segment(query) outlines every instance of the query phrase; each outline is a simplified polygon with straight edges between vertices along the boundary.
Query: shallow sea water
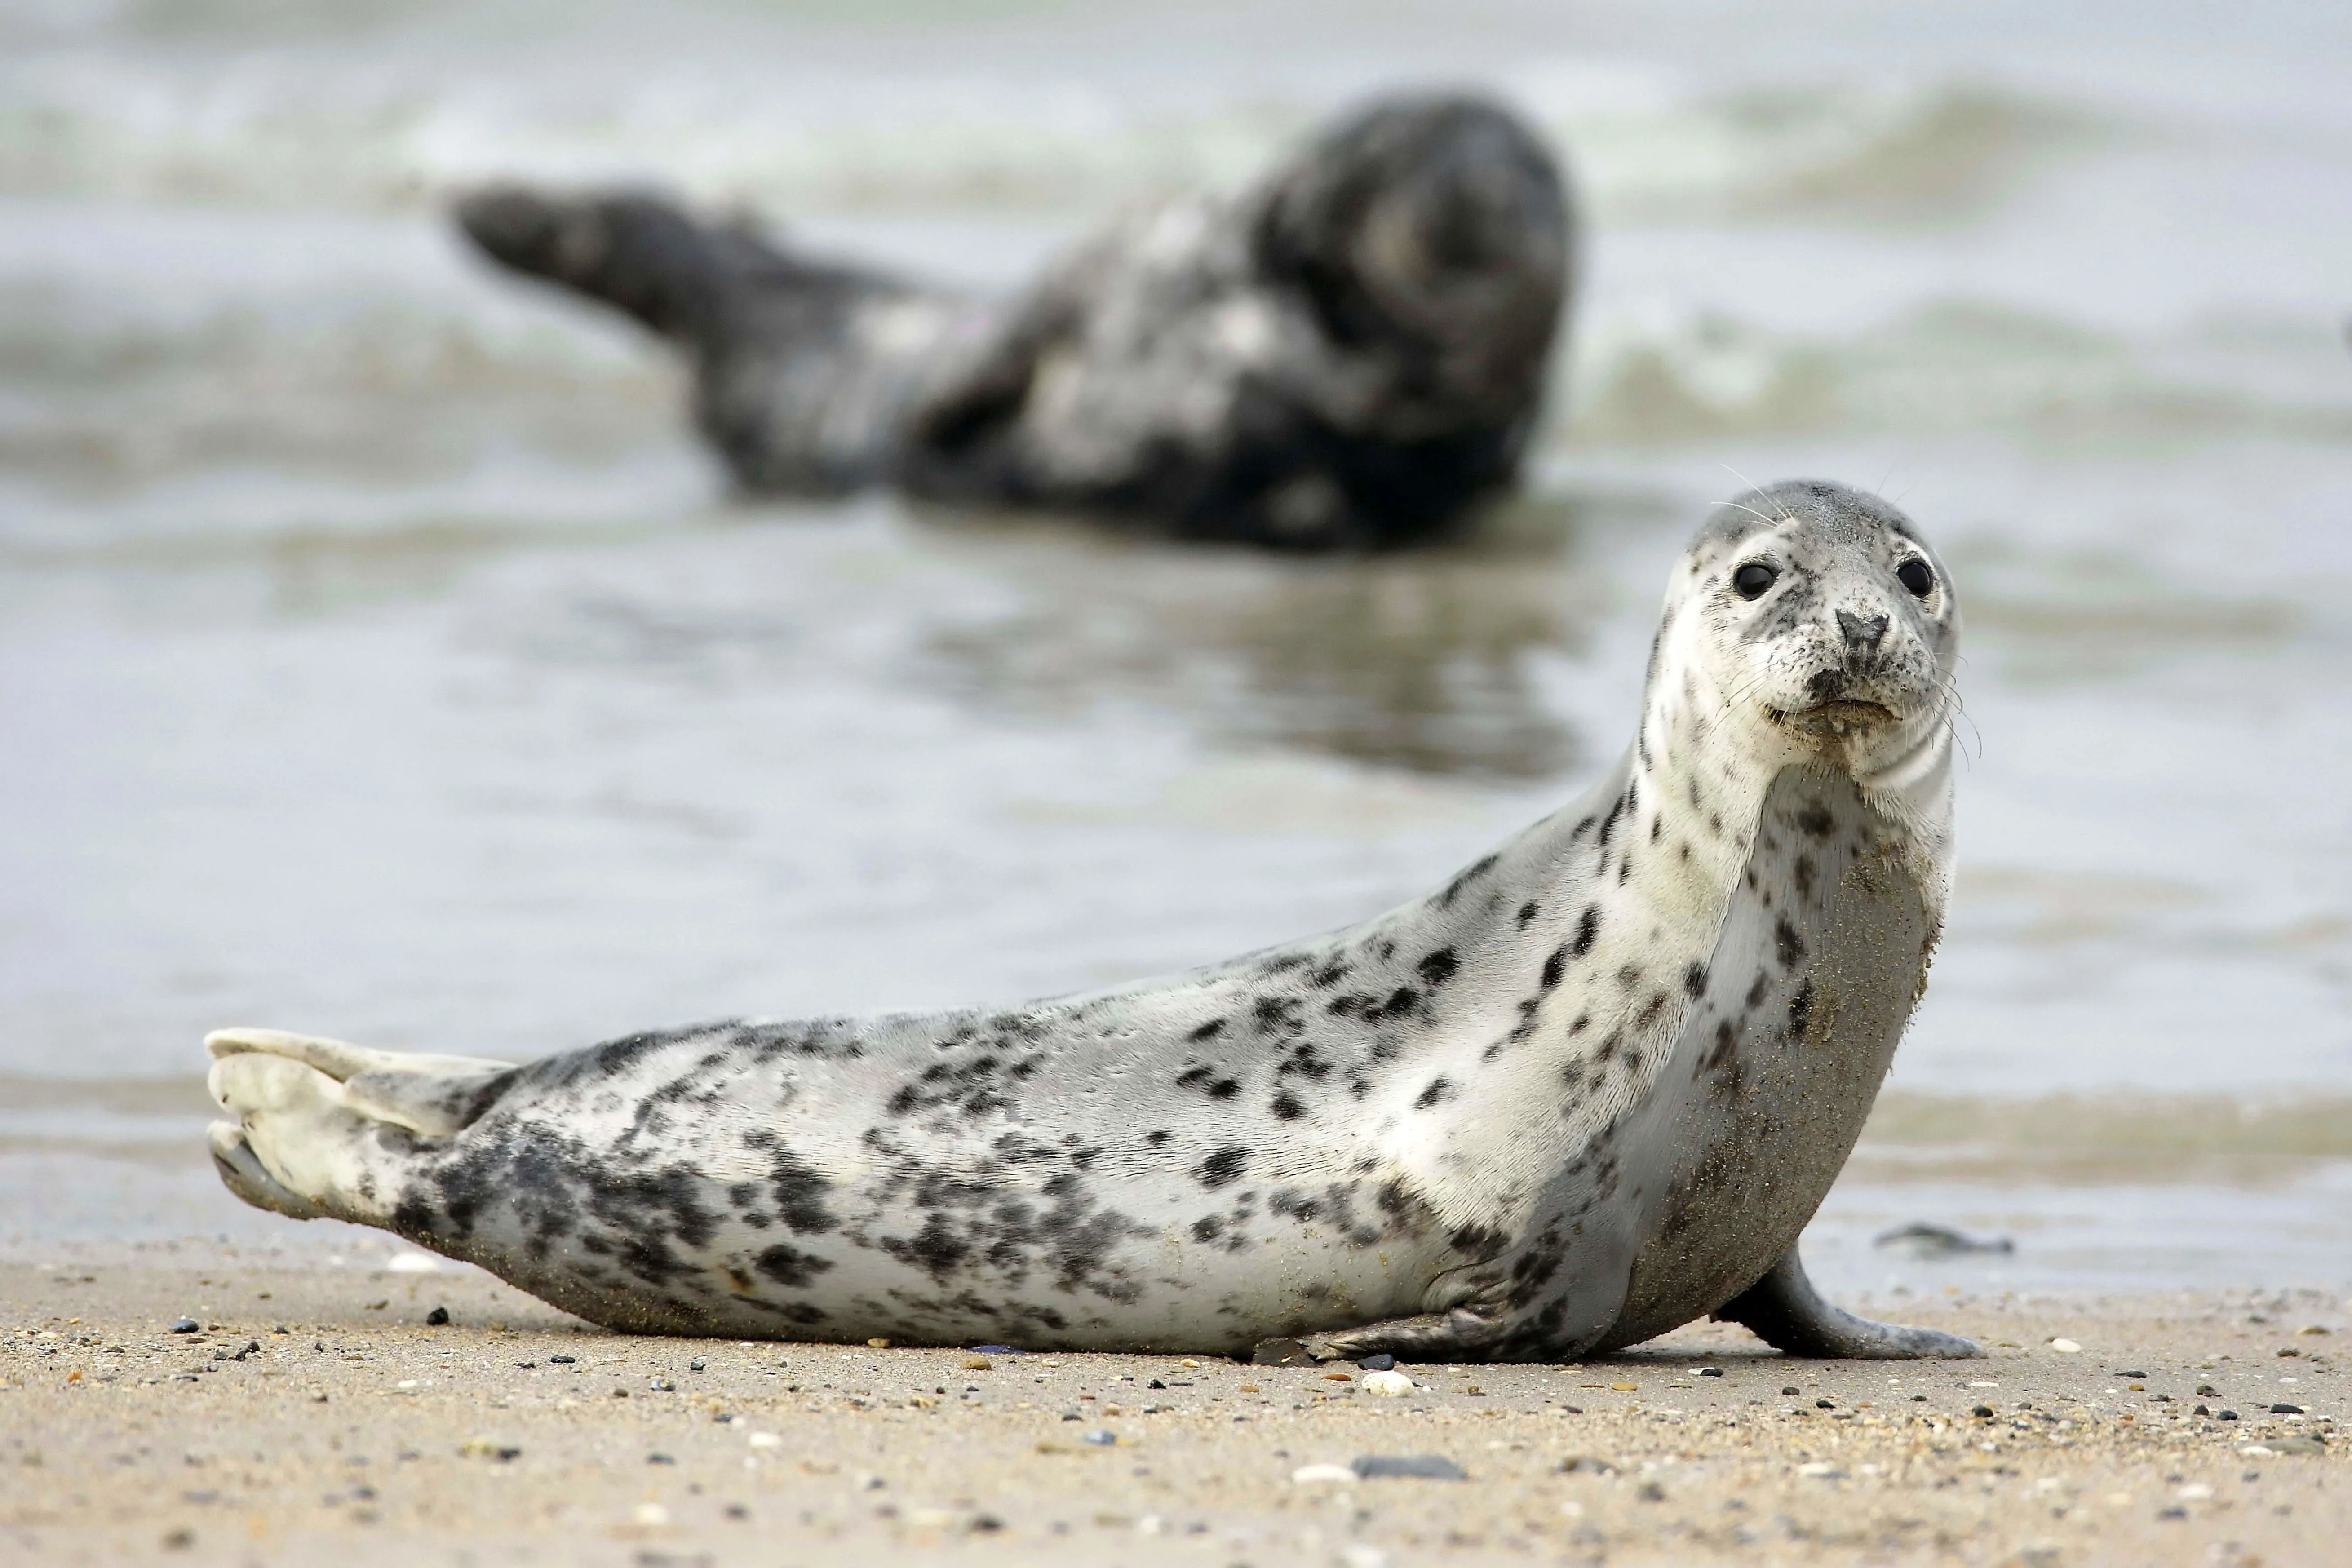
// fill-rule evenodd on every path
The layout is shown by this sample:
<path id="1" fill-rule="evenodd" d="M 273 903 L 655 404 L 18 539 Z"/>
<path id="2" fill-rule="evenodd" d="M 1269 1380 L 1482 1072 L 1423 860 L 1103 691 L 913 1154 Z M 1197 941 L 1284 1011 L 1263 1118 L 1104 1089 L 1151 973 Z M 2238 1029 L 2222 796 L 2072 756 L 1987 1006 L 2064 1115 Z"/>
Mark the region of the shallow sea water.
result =
<path id="1" fill-rule="evenodd" d="M 1811 1237 L 1821 1272 L 1844 1288 L 2352 1284 L 2352 110 L 2339 100 L 2352 16 L 2273 0 L 2211 33 L 2125 6 L 1859 8 L 1458 6 L 523 7 L 151 3 L 0 6 L 0 1244 L 14 1251 L 199 1234 L 282 1242 L 295 1228 L 234 1205 L 202 1165 L 199 1036 L 226 1022 L 269 1023 L 382 1044 L 522 1058 L 658 1023 L 1023 997 L 1173 969 L 1351 920 L 1423 890 L 1605 768 L 1630 733 L 1648 633 L 1670 562 L 1706 507 L 1748 480 L 1814 473 L 1885 489 L 1930 530 L 1958 576 L 1968 624 L 1959 889 L 1932 985 L 1867 1141 Z M 1177 548 L 1052 520 L 946 514 L 874 496 L 830 505 L 739 502 L 683 431 L 676 371 L 632 331 L 474 268 L 447 239 L 437 202 L 483 174 L 656 179 L 783 221 L 806 243 L 1003 286 L 1125 199 L 1177 184 L 1236 182 L 1331 104 L 1427 75 L 1491 85 L 1561 140 L 1585 195 L 1587 287 L 1528 489 L 1458 544 L 1392 560 L 1317 562 Z M 1919 1217 L 2015 1237 L 2013 1255 L 1916 1264 L 1870 1247 L 1879 1229 Z"/>

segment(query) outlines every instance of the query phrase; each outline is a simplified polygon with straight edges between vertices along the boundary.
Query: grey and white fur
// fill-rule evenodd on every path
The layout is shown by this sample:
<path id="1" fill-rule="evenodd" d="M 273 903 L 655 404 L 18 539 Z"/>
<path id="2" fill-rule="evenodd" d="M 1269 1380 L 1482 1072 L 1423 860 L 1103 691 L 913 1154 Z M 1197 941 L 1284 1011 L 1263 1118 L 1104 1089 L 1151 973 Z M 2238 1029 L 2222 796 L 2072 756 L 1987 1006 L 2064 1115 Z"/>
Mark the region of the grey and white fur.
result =
<path id="1" fill-rule="evenodd" d="M 1132 211 L 1057 262 L 1018 296 L 995 300 L 812 257 L 740 226 L 705 222 L 642 193 L 561 196 L 508 185 L 475 193 L 458 205 L 458 223 L 476 247 L 505 267 L 614 305 L 678 344 L 694 366 L 697 422 L 746 489 L 808 495 L 880 484 L 945 500 L 1064 508 L 1145 522 L 1181 535 L 1312 549 L 1404 544 L 1439 531 L 1513 478 L 1535 420 L 1556 327 L 1570 286 L 1570 201 L 1549 153 L 1513 115 L 1478 98 L 1430 93 L 1384 100 L 1342 118 L 1235 195 L 1174 197 Z"/>
<path id="2" fill-rule="evenodd" d="M 1560 1359 L 1634 1343 L 1708 1314 L 1742 1322 L 1790 1352 L 1856 1356 L 1972 1355 L 1969 1341 L 1854 1319 L 1820 1298 L 1799 1265 L 1797 1239 L 1849 1154 L 1922 987 L 1947 899 L 1958 602 L 1919 531 L 1885 500 L 1823 482 L 1794 481 L 1748 493 L 1709 517 L 1675 566 L 1651 656 L 1640 731 L 1623 759 L 1584 795 L 1418 900 L 1356 926 L 1162 981 L 1001 1009 L 800 1021 L 737 1020 L 640 1034 L 528 1064 L 386 1053 L 263 1030 L 213 1035 L 217 1168 L 247 1201 L 298 1217 L 330 1215 L 390 1229 L 606 1326 L 656 1332 L 926 1343 L 1006 1341 L 1039 1348 L 1234 1352 L 1272 1336 L 1301 1336 L 1322 1356 L 1391 1352 L 1415 1360 Z"/>

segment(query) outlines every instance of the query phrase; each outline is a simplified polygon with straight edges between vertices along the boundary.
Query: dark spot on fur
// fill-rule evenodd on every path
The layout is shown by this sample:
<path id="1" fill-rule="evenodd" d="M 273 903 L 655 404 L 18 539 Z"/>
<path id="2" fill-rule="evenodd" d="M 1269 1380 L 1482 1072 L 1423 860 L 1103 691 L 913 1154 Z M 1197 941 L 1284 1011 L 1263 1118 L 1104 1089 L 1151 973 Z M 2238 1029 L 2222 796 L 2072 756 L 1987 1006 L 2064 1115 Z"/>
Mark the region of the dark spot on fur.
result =
<path id="1" fill-rule="evenodd" d="M 1440 1104 L 1452 1096 L 1452 1087 L 1448 1079 L 1442 1075 L 1430 1081 L 1413 1102 L 1416 1109 L 1426 1110 Z"/>
<path id="2" fill-rule="evenodd" d="M 1271 1104 L 1272 1114 L 1278 1120 L 1294 1121 L 1302 1118 L 1306 1113 L 1306 1107 L 1293 1095 L 1286 1090 L 1276 1093 Z"/>
<path id="3" fill-rule="evenodd" d="M 1694 962 L 1686 968 L 1684 978 L 1684 989 L 1689 997 L 1696 999 L 1704 994 L 1708 976 L 1706 967 L 1704 963 Z"/>
<path id="4" fill-rule="evenodd" d="M 1782 916 L 1777 920 L 1774 932 L 1777 958 L 1783 970 L 1792 969 L 1806 956 L 1807 949 L 1800 935 L 1786 917 Z"/>
<path id="5" fill-rule="evenodd" d="M 1455 950 L 1450 946 L 1434 951 L 1424 956 L 1417 966 L 1417 972 L 1424 983 L 1433 988 L 1442 985 L 1454 977 L 1459 967 Z"/>
<path id="6" fill-rule="evenodd" d="M 1203 1187 L 1213 1191 L 1230 1184 L 1242 1175 L 1248 1163 L 1249 1152 L 1244 1145 L 1229 1144 L 1211 1154 L 1193 1173 Z"/>
<path id="7" fill-rule="evenodd" d="M 1597 938 L 1599 921 L 1597 904 L 1586 907 L 1580 918 L 1577 929 L 1569 949 L 1572 956 L 1581 957 L 1590 952 Z"/>
<path id="8" fill-rule="evenodd" d="M 816 1277 L 835 1267 L 833 1260 L 803 1252 L 788 1245 L 779 1244 L 762 1250 L 752 1260 L 754 1267 L 762 1277 L 788 1289 L 804 1288 L 813 1282 Z"/>

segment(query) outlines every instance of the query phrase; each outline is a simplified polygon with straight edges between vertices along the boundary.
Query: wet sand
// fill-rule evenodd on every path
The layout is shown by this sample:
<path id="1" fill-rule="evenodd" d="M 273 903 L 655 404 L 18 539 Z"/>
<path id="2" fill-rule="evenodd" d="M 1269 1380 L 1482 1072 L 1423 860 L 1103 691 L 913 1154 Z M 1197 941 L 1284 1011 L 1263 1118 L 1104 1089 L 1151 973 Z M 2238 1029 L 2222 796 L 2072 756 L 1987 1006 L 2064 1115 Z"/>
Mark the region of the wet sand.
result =
<path id="1" fill-rule="evenodd" d="M 474 1271 L 331 1270 L 162 1260 L 0 1268 L 0 1559 L 7 1562 L 769 1563 L 961 1559 L 975 1563 L 1395 1564 L 1543 1561 L 1641 1563 L 2298 1563 L 2333 1561 L 2352 1524 L 2352 1447 L 2336 1435 L 2351 1303 L 2319 1292 L 2021 1302 L 1964 1297 L 1877 1303 L 1879 1310 L 1980 1337 L 1989 1358 L 1962 1363 L 1828 1363 L 1782 1359 L 1738 1329 L 1703 1324 L 1622 1356 L 1574 1366 L 1406 1367 L 1419 1387 L 1401 1399 L 1372 1396 L 1354 1367 L 1277 1368 L 1165 1355 L 1031 1355 L 617 1337 L 590 1329 Z M 1468 1479 L 1351 1479 L 1345 1468 L 1369 1455 L 1444 1457 Z"/>

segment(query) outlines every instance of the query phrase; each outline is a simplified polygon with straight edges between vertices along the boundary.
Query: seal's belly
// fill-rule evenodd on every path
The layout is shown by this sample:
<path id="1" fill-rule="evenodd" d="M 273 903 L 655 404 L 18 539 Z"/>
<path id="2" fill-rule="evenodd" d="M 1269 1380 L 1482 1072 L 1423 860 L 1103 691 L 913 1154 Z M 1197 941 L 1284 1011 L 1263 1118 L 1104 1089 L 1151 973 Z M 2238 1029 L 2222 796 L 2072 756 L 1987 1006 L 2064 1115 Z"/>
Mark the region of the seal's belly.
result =
<path id="1" fill-rule="evenodd" d="M 1930 900 L 1895 853 L 1896 833 L 1872 812 L 1851 780 L 1788 771 L 1769 792 L 1749 868 L 1728 910 L 1705 978 L 1657 1083 L 1614 1142 L 1625 1152 L 1633 1263 L 1622 1310 L 1599 1349 L 1637 1342 L 1708 1312 L 1748 1288 L 1795 1243 L 1851 1153 L 1920 991 L 1939 925 Z"/>

